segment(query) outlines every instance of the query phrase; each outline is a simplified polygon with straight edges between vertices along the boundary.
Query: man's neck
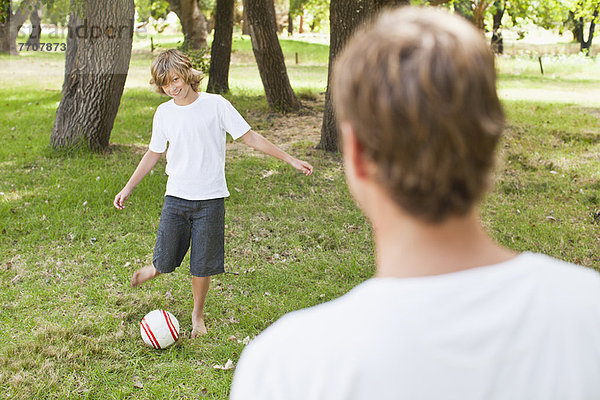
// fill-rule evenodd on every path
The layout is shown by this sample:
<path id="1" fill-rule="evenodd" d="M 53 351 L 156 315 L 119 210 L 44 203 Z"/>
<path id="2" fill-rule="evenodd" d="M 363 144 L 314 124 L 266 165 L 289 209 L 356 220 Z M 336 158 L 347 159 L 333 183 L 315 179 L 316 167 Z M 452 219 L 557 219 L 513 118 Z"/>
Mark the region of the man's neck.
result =
<path id="1" fill-rule="evenodd" d="M 481 226 L 478 217 L 475 212 L 463 217 L 453 217 L 440 224 L 426 224 L 404 214 L 400 211 L 397 215 L 379 219 L 373 222 L 377 268 L 376 277 L 397 277 L 401 278 L 439 275 L 487 265 L 497 264 L 514 258 L 517 254 L 500 246 L 491 239 Z"/>

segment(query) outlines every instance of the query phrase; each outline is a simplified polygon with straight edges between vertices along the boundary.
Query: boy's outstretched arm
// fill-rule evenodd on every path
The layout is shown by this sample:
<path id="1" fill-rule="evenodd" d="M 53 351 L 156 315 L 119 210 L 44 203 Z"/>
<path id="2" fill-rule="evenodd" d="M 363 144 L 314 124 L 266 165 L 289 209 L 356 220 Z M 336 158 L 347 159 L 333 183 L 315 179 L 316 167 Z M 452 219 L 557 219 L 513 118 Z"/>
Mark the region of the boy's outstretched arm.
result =
<path id="1" fill-rule="evenodd" d="M 268 155 L 275 157 L 286 162 L 307 176 L 312 174 L 313 166 L 307 162 L 296 158 L 290 155 L 273 144 L 261 135 L 251 130 L 250 130 L 241 137 L 245 144 Z"/>
<path id="2" fill-rule="evenodd" d="M 131 177 L 125 186 L 115 197 L 113 205 L 118 209 L 123 209 L 125 201 L 129 198 L 133 190 L 142 179 L 149 173 L 159 160 L 162 154 L 148 150 L 141 160 Z"/>

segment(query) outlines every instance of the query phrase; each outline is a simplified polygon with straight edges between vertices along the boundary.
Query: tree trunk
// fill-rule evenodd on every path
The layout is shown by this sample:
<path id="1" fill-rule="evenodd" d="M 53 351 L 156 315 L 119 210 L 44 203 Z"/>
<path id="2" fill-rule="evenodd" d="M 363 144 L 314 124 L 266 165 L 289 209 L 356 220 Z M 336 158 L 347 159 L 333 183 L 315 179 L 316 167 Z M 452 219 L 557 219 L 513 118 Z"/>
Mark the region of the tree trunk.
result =
<path id="1" fill-rule="evenodd" d="M 491 42 L 491 46 L 495 53 L 499 54 L 503 54 L 504 47 L 503 46 L 503 40 L 501 28 L 502 20 L 505 10 L 504 6 L 503 1 L 496 0 L 495 5 L 495 11 L 493 14 L 493 25 Z"/>
<path id="2" fill-rule="evenodd" d="M 598 9 L 595 9 L 592 18 L 589 28 L 588 35 L 588 39 L 586 40 L 583 39 L 583 24 L 582 22 L 581 32 L 580 51 L 586 53 L 589 57 L 591 48 L 594 35 L 595 25 L 595 21 L 598 16 Z"/>
<path id="3" fill-rule="evenodd" d="M 242 35 L 250 35 L 250 26 L 248 21 L 247 12 L 247 8 L 245 2 L 247 0 L 244 0 L 243 3 L 243 11 L 242 30 Z"/>
<path id="4" fill-rule="evenodd" d="M 18 55 L 16 43 L 18 32 L 20 28 L 27 19 L 30 12 L 30 7 L 37 5 L 37 0 L 23 0 L 17 9 L 13 10 L 13 1 L 3 1 L 0 5 L 0 53 L 7 53 L 13 55 Z"/>
<path id="5" fill-rule="evenodd" d="M 288 15 L 288 36 L 293 36 L 293 32 L 294 28 L 293 23 L 293 16 L 291 12 L 289 12 Z"/>
<path id="6" fill-rule="evenodd" d="M 297 111 L 301 105 L 294 93 L 290 84 L 282 50 L 277 35 L 277 30 L 273 0 L 245 0 L 245 5 L 250 28 L 253 51 L 255 56 L 268 103 L 271 109 L 281 112 Z"/>
<path id="7" fill-rule="evenodd" d="M 187 49 L 201 49 L 207 46 L 208 26 L 208 22 L 206 17 L 201 10 L 198 3 L 198 0 L 167 0 L 172 10 L 176 13 L 180 20 L 184 37 L 183 47 Z"/>
<path id="8" fill-rule="evenodd" d="M 212 43 L 210 64 L 209 71 L 209 79 L 207 87 L 207 91 L 213 93 L 225 93 L 229 91 L 228 81 L 232 43 L 234 4 L 234 0 L 217 0 L 216 9 L 214 38 Z"/>
<path id="9" fill-rule="evenodd" d="M 573 39 L 578 43 L 581 44 L 583 40 L 583 22 L 582 18 L 575 18 L 575 14 L 573 11 L 569 11 L 568 21 L 568 25 L 571 27 L 571 31 L 573 35 Z"/>
<path id="10" fill-rule="evenodd" d="M 410 5 L 410 0 L 373 0 L 373 5 L 375 10 L 380 10 L 381 8 L 388 7 L 393 7 Z"/>
<path id="11" fill-rule="evenodd" d="M 111 132 L 118 109 L 126 78 L 131 54 L 134 18 L 134 0 L 87 0 L 84 14 L 80 17 L 75 13 L 71 13 L 69 20 L 65 66 L 65 76 L 62 90 L 63 96 L 58 107 L 51 137 L 51 144 L 55 147 L 72 147 L 85 144 L 90 150 L 101 152 L 108 147 Z"/>
<path id="12" fill-rule="evenodd" d="M 373 11 L 373 4 L 371 0 L 331 0 L 330 7 L 330 46 L 329 57 L 328 80 L 320 142 L 317 148 L 332 152 L 338 151 L 338 139 L 337 126 L 333 110 L 333 105 L 331 99 L 330 86 L 332 69 L 335 59 L 351 36 L 358 27 L 372 15 Z"/>
<path id="13" fill-rule="evenodd" d="M 0 24 L 0 52 L 15 55 L 19 54 L 16 49 L 16 41 L 12 35 L 10 31 L 10 23 Z"/>
<path id="14" fill-rule="evenodd" d="M 492 4 L 492 0 L 478 0 L 475 4 L 473 11 L 473 17 L 472 21 L 475 26 L 479 29 L 483 31 L 485 28 L 485 16 L 486 12 Z"/>
<path id="15" fill-rule="evenodd" d="M 41 25 L 42 19 L 42 6 L 38 3 L 32 11 L 29 18 L 32 25 L 32 30 L 30 35 L 27 41 L 27 44 L 35 48 L 39 48 L 40 40 L 42 29 Z"/>

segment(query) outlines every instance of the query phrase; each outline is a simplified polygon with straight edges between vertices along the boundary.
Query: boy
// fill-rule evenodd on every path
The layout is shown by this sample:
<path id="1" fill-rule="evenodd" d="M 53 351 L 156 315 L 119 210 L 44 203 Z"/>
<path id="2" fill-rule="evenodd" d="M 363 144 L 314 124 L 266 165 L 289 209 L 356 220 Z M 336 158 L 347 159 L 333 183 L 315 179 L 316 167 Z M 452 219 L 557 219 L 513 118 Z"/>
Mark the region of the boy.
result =
<path id="1" fill-rule="evenodd" d="M 600 277 L 596 272 L 533 253 L 519 254 L 499 246 L 485 233 L 478 220 L 477 205 L 488 182 L 496 145 L 503 130 L 503 112 L 496 92 L 494 59 L 482 34 L 466 21 L 441 10 L 409 7 L 385 13 L 372 28 L 357 33 L 339 57 L 333 73 L 333 98 L 342 138 L 345 172 L 351 193 L 373 226 L 376 255 L 376 275 L 337 300 L 285 316 L 253 341 L 244 351 L 235 371 L 231 399 L 530 399 L 600 399 Z"/>
<path id="2" fill-rule="evenodd" d="M 173 98 L 158 107 L 154 116 L 152 136 L 148 150 L 124 188 L 115 196 L 114 207 L 121 209 L 135 187 L 155 165 L 163 152 L 167 151 L 167 162 L 166 171 L 168 178 L 165 199 L 158 230 L 153 263 L 138 270 L 132 275 L 131 286 L 137 286 L 163 273 L 171 272 L 180 265 L 191 243 L 190 268 L 194 301 L 191 339 L 208 332 L 204 321 L 204 304 L 212 275 L 224 272 L 224 198 L 229 196 L 224 174 L 226 131 L 235 139 L 241 138 L 248 145 L 264 153 L 281 159 L 308 176 L 312 173 L 313 168 L 309 163 L 292 157 L 252 130 L 247 123 L 228 101 L 218 95 L 198 92 L 198 87 L 203 75 L 192 68 L 190 60 L 178 50 L 170 49 L 157 56 L 151 65 L 152 83 L 158 92 Z"/>

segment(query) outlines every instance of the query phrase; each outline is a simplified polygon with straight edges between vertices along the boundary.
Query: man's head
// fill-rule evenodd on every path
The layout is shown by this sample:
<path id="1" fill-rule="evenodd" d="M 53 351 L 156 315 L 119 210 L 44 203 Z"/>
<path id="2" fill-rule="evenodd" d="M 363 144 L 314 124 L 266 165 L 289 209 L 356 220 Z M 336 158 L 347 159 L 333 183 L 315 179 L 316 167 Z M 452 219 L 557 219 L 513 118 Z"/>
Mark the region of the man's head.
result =
<path id="1" fill-rule="evenodd" d="M 503 130 L 504 116 L 497 94 L 494 58 L 482 34 L 464 19 L 441 10 L 429 8 L 404 7 L 384 14 L 372 25 L 356 34 L 336 61 L 333 77 L 333 97 L 338 122 L 344 138 L 351 137 L 359 148 L 360 157 L 373 166 L 368 178 L 378 184 L 401 209 L 419 220 L 434 223 L 443 222 L 447 217 L 464 215 L 473 209 L 487 187 L 489 172 L 494 163 L 494 150 Z"/>
<path id="2" fill-rule="evenodd" d="M 157 92 L 163 94 L 172 95 L 168 90 L 169 85 L 176 83 L 190 85 L 193 90 L 197 92 L 199 85 L 203 78 L 203 74 L 193 68 L 192 64 L 188 57 L 180 51 L 175 49 L 170 49 L 161 53 L 154 58 L 151 67 L 151 72 L 152 78 L 150 83 L 154 85 Z M 178 90 L 174 85 L 173 90 Z"/>

